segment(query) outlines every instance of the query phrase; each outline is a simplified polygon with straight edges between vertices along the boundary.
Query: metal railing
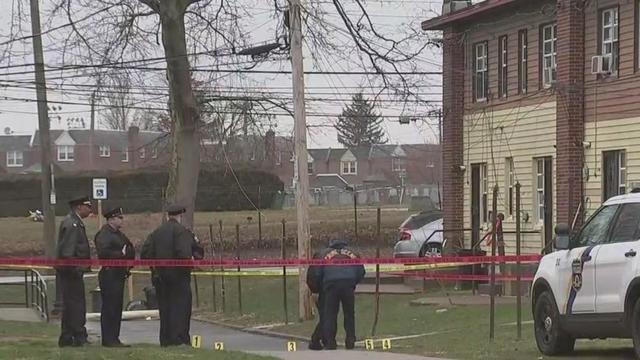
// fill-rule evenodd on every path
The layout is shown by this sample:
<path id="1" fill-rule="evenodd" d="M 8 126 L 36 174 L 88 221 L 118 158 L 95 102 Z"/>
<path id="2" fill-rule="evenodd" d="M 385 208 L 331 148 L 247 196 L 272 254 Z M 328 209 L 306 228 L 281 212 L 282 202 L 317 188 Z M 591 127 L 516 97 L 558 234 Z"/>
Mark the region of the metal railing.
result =
<path id="1" fill-rule="evenodd" d="M 4 269 L 0 268 L 0 272 L 5 272 L 11 274 L 20 273 L 23 275 L 6 277 L 12 281 L 3 281 L 0 277 L 0 286 L 20 286 L 24 288 L 24 301 L 18 302 L 4 301 L 0 303 L 0 305 L 19 305 L 36 310 L 45 321 L 49 322 L 48 299 L 47 284 L 42 275 L 37 270 L 31 269 L 15 270 L 17 269 Z"/>

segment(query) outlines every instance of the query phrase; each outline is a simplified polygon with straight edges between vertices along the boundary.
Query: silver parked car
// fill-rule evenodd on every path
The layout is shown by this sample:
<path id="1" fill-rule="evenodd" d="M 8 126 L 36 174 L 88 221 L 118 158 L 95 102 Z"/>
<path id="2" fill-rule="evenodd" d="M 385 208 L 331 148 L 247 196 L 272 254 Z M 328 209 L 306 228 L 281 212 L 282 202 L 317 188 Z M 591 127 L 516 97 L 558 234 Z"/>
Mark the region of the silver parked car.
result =
<path id="1" fill-rule="evenodd" d="M 436 256 L 441 256 L 443 246 L 443 233 L 442 235 L 443 224 L 442 213 L 439 211 L 429 211 L 412 215 L 403 222 L 400 226 L 398 236 L 398 240 L 394 248 L 393 257 L 413 257 Z"/>

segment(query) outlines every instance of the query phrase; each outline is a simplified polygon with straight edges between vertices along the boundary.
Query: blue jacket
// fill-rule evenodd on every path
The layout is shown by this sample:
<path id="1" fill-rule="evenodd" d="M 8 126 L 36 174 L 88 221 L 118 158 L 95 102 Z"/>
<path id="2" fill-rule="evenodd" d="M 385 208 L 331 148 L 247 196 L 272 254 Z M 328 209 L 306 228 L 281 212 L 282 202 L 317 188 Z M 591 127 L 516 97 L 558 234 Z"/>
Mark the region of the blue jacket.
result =
<path id="1" fill-rule="evenodd" d="M 332 283 L 340 281 L 346 281 L 351 282 L 353 286 L 357 285 L 364 277 L 365 273 L 364 265 L 325 265 L 317 267 L 310 267 L 310 272 L 313 272 L 313 283 L 318 284 L 322 284 L 322 288 L 324 288 Z M 320 258 L 329 261 L 334 260 L 356 259 L 360 257 L 349 248 L 346 242 L 342 240 L 332 240 L 328 248 L 321 252 Z"/>

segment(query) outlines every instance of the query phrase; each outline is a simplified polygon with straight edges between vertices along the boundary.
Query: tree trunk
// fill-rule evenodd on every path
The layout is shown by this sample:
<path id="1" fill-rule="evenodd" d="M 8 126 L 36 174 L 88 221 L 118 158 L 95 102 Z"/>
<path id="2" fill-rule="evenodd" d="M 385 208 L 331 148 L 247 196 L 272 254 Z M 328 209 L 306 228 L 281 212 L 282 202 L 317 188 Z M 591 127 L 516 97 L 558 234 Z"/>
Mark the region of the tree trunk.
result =
<path id="1" fill-rule="evenodd" d="M 172 158 L 166 195 L 167 202 L 180 204 L 188 208 L 182 223 L 189 228 L 193 228 L 193 216 L 200 165 L 199 138 L 197 127 L 199 120 L 199 110 L 196 105 L 191 83 L 190 65 L 188 60 L 185 36 L 184 14 L 189 2 L 182 0 L 175 0 L 171 1 L 160 1 L 159 12 L 162 29 L 162 37 L 167 65 L 167 75 L 170 91 L 171 111 L 172 121 L 174 125 L 172 136 Z"/>

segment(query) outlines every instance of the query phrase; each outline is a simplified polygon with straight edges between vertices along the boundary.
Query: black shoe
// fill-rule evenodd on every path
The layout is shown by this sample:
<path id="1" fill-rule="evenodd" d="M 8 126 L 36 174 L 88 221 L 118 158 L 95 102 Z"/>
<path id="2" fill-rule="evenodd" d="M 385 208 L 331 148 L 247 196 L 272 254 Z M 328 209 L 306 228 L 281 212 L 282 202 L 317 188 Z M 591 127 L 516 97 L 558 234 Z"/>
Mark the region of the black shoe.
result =
<path id="1" fill-rule="evenodd" d="M 323 350 L 323 346 L 319 343 L 315 342 L 310 342 L 308 346 L 308 349 L 311 350 L 320 351 L 318 350 Z"/>
<path id="2" fill-rule="evenodd" d="M 61 348 L 73 346 L 73 341 L 71 340 L 64 340 L 60 339 L 58 342 L 58 346 Z"/>
<path id="3" fill-rule="evenodd" d="M 347 342 L 345 343 L 345 347 L 347 350 L 351 350 L 355 348 L 355 342 Z"/>

